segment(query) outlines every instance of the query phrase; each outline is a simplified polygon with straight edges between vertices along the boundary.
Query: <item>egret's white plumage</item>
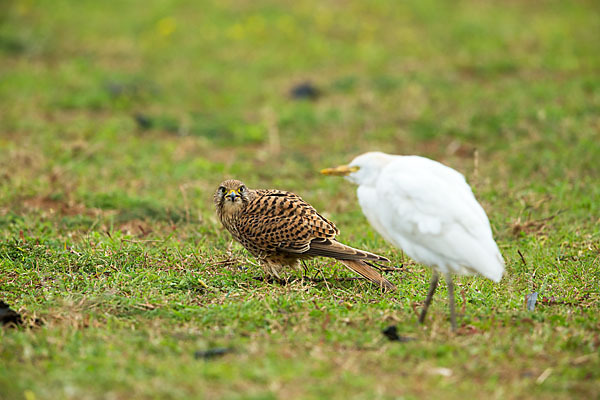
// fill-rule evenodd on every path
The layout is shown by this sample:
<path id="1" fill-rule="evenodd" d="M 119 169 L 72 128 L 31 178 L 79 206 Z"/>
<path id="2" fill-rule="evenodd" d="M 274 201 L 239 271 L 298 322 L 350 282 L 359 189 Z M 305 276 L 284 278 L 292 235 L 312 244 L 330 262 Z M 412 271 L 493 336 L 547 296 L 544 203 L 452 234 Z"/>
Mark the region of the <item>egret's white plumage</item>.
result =
<path id="1" fill-rule="evenodd" d="M 391 244 L 403 250 L 409 257 L 434 269 L 434 274 L 422 320 L 437 284 L 437 272 L 444 275 L 449 287 L 449 292 L 453 291 L 450 273 L 465 275 L 477 273 L 497 282 L 501 279 L 504 269 L 504 262 L 492 235 L 492 231 L 486 213 L 475 198 L 463 175 L 455 170 L 435 161 L 423 157 L 391 155 L 379 152 L 369 152 L 356 157 L 349 165 L 323 170 L 326 175 L 345 175 L 348 180 L 358 185 L 357 193 L 360 206 L 372 226 Z M 454 327 L 453 298 L 450 305 Z"/>

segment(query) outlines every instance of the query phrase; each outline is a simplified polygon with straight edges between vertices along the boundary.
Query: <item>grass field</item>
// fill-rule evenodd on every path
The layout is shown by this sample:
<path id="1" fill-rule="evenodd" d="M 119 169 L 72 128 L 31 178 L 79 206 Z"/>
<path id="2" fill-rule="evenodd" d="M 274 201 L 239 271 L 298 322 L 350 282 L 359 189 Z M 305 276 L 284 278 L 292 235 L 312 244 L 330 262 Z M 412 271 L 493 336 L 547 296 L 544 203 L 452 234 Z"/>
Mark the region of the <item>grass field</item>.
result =
<path id="1" fill-rule="evenodd" d="M 518 398 L 593 399 L 600 393 L 600 7 L 596 1 L 330 1 L 66 1 L 0 0 L 0 297 L 25 316 L 24 328 L 0 328 L 0 399 L 187 398 L 265 399 Z M 424 326 L 418 326 L 416 312 L 424 300 L 431 272 L 388 245 L 368 224 L 358 207 L 354 187 L 342 180 L 318 175 L 319 169 L 349 161 L 355 155 L 372 149 L 431 157 L 464 173 L 488 214 L 508 271 L 499 285 L 480 277 L 457 277 L 459 332 L 451 333 L 443 284 Z M 323 269 L 327 282 L 310 282 L 293 272 L 287 285 L 264 283 L 254 259 L 219 225 L 212 204 L 212 193 L 225 177 L 241 178 L 252 188 L 277 188 L 295 191 L 340 227 L 340 241 L 388 256 L 403 271 L 386 275 L 400 291 L 382 294 L 367 282 L 335 279 L 352 276 L 342 266 L 321 258 L 310 263 L 311 274 Z M 323 92 L 316 101 L 290 99 L 290 88 L 309 80 Z M 401 335 L 414 339 L 404 343 L 387 341 L 380 331 L 395 323 Z M 195 353 L 217 348 L 233 350 L 220 358 L 202 359 Z M 526 295 L 540 293 L 535 311 L 526 310 Z"/>

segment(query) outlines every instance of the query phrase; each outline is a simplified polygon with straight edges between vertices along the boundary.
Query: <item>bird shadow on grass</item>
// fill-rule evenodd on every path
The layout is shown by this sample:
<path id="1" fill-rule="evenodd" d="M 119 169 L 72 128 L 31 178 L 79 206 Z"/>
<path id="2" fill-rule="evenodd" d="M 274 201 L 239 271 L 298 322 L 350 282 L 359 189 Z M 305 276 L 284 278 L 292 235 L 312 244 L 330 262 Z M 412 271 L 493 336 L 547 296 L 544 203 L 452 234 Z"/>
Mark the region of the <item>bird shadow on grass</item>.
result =
<path id="1" fill-rule="evenodd" d="M 369 284 L 366 286 L 372 286 L 379 289 L 376 285 L 373 285 L 364 278 L 356 276 L 357 277 L 324 277 L 318 278 L 318 273 L 312 276 L 310 276 L 281 278 L 268 277 L 262 276 L 253 276 L 252 279 L 256 281 L 262 282 L 273 285 L 278 285 L 282 287 L 308 283 L 313 284 L 318 288 L 325 289 L 339 288 L 350 289 L 356 289 L 358 284 L 362 288 L 364 284 Z"/>

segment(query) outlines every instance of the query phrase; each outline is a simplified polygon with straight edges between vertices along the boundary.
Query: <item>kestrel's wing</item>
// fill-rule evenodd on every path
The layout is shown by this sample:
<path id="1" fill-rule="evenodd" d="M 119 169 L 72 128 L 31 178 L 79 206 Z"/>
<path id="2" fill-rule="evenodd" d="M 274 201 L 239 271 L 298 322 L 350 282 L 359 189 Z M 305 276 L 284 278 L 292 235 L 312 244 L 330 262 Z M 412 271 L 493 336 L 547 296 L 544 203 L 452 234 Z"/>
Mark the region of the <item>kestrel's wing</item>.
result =
<path id="1" fill-rule="evenodd" d="M 317 212 L 312 206 L 293 193 L 274 190 L 257 191 L 258 195 L 247 207 L 239 225 L 246 237 L 252 239 L 253 243 L 266 252 L 279 251 L 294 253 L 310 256 L 321 256 L 347 260 L 367 259 L 383 261 L 389 261 L 385 258 L 365 251 L 352 248 L 336 241 L 335 237 L 339 232 L 335 225 Z"/>
<path id="2" fill-rule="evenodd" d="M 339 232 L 335 225 L 322 216 L 309 204 L 293 193 L 273 190 L 257 191 L 257 195 L 247 207 L 238 225 L 241 233 L 264 253 L 284 252 L 307 256 L 319 256 L 330 257 L 340 260 L 345 266 L 380 286 L 389 290 L 395 290 L 395 286 L 362 260 L 390 261 L 385 258 L 368 252 L 352 248 L 336 241 L 335 237 Z"/>
<path id="3" fill-rule="evenodd" d="M 244 213 L 241 217 L 238 225 L 241 234 L 252 240 L 255 245 L 263 251 L 270 252 L 281 250 L 296 253 L 306 253 L 310 248 L 311 242 L 316 239 L 333 239 L 339 232 L 335 225 L 322 216 L 309 204 L 293 193 L 275 190 L 259 190 L 257 195 L 246 208 Z"/>

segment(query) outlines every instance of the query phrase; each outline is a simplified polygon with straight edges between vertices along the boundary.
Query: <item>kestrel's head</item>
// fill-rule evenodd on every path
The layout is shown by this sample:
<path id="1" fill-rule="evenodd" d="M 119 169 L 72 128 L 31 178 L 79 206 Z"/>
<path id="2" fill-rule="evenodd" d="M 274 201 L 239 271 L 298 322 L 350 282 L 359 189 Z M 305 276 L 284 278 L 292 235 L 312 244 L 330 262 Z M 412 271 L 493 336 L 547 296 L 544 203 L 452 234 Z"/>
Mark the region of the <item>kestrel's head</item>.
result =
<path id="1" fill-rule="evenodd" d="M 213 198 L 217 210 L 221 213 L 230 213 L 238 211 L 250 201 L 251 197 L 251 191 L 246 187 L 244 183 L 238 180 L 230 179 L 222 182 L 217 189 Z"/>
<path id="2" fill-rule="evenodd" d="M 367 152 L 356 157 L 349 163 L 351 164 L 321 170 L 321 173 L 327 175 L 343 176 L 348 180 L 359 185 L 367 185 L 374 184 L 381 171 L 393 158 L 392 156 L 381 152 Z"/>

